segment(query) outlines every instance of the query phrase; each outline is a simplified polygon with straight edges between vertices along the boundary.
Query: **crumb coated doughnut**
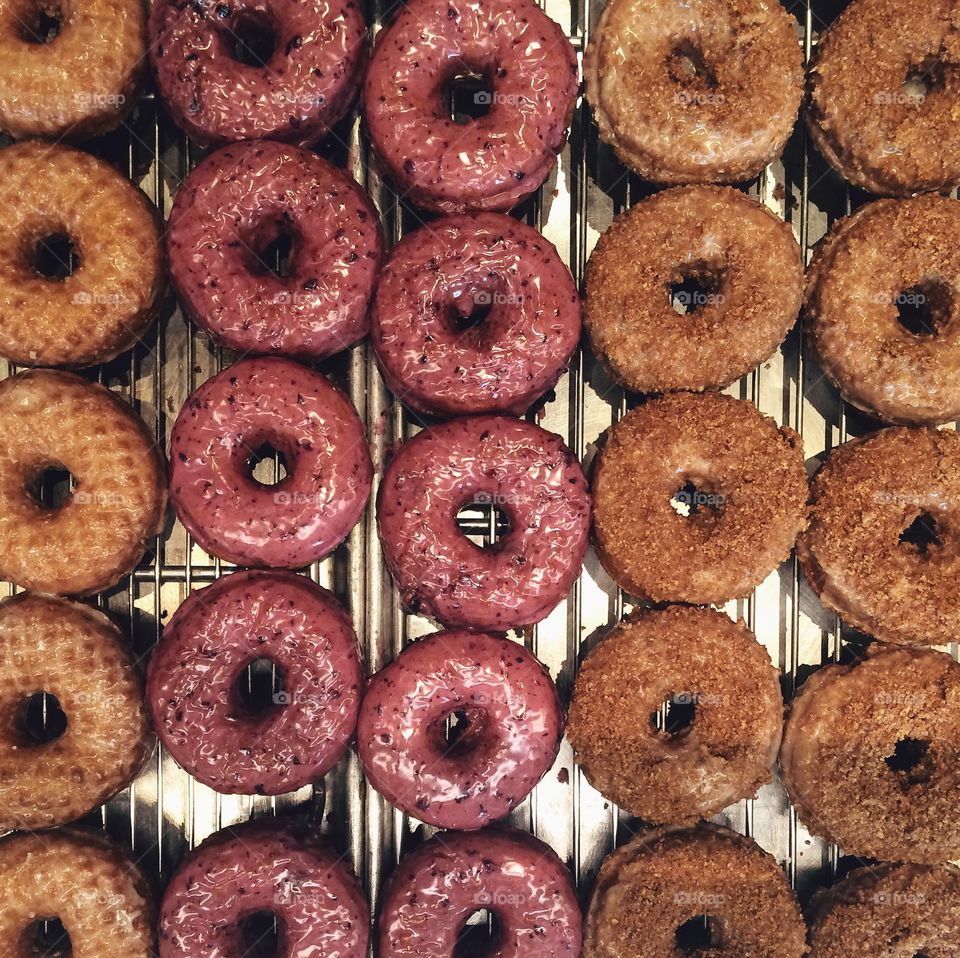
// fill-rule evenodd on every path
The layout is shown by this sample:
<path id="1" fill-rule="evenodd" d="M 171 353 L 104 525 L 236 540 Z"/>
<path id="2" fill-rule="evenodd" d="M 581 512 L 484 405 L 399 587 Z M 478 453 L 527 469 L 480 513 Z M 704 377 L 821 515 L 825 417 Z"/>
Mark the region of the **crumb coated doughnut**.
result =
<path id="1" fill-rule="evenodd" d="M 672 0 L 610 0 L 587 47 L 584 63 L 586 94 L 602 140 L 612 146 L 622 162 L 647 180 L 667 184 L 706 182 L 731 183 L 750 179 L 780 155 L 793 129 L 803 94 L 803 66 L 796 19 L 775 0 L 697 0 L 682 3 Z"/>
<path id="2" fill-rule="evenodd" d="M 142 192 L 108 164 L 84 152 L 61 146 L 27 141 L 0 149 L 0 355 L 18 364 L 86 366 L 107 361 L 133 346 L 155 320 L 165 285 L 158 213 Z M 66 263 L 45 264 L 44 243 L 62 237 L 71 243 L 77 263 L 70 274 L 59 280 Z M 54 277 L 44 274 L 53 266 Z"/>
<path id="3" fill-rule="evenodd" d="M 806 953 L 806 930 L 800 910 L 785 874 L 773 857 L 751 840 L 722 827 L 706 824 L 693 828 L 670 827 L 641 833 L 630 843 L 616 850 L 603 862 L 585 921 L 584 958 L 673 958 L 680 954 L 710 955 L 728 953 L 743 958 L 802 958 Z M 678 941 L 678 929 L 699 916 L 706 916 L 709 944 L 684 949 Z"/>
<path id="4" fill-rule="evenodd" d="M 791 705 L 780 755 L 784 785 L 809 831 L 837 843 L 848 854 L 882 859 L 934 863 L 960 857 L 960 811 L 956 799 L 960 784 L 960 665 L 947 654 L 926 649 L 871 645 L 863 662 L 827 666 L 808 679 Z"/>
<path id="5" fill-rule="evenodd" d="M 737 800 L 753 796 L 760 786 L 770 781 L 780 742 L 783 708 L 777 672 L 766 652 L 746 626 L 713 609 L 675 606 L 639 614 L 623 622 L 590 653 L 577 675 L 570 711 L 568 734 L 577 761 L 593 786 L 631 814 L 651 823 L 685 824 L 709 817 Z M 657 712 L 668 702 L 665 720 Z"/>
<path id="6" fill-rule="evenodd" d="M 593 474 L 594 534 L 598 557 L 609 575 L 630 595 L 651 600 L 714 604 L 747 595 L 790 554 L 797 535 L 806 525 L 807 482 L 800 436 L 761 414 L 752 403 L 716 393 L 675 393 L 651 401 L 633 410 L 611 429 Z M 673 499 L 685 504 L 686 515 L 673 505 Z"/>
<path id="7" fill-rule="evenodd" d="M 565 721 L 554 683 L 541 663 L 525 647 L 500 636 L 443 630 L 414 643 L 371 680 L 361 710 L 357 736 L 358 750 L 367 780 L 394 805 L 423 822 L 443 828 L 476 829 L 506 816 L 528 795 L 553 764 L 560 746 Z M 456 738 L 448 736 L 447 723 L 457 719 Z"/>
<path id="8" fill-rule="evenodd" d="M 102 387 L 63 371 L 33 370 L 0 381 L 0 576 L 26 589 L 56 594 L 87 595 L 113 586 L 139 563 L 149 539 L 161 531 L 165 519 L 167 498 L 165 461 L 142 421 L 121 399 Z M 36 494 L 42 475 L 52 469 L 66 469 L 76 482 L 72 493 L 62 505 L 47 508 Z"/>
<path id="9" fill-rule="evenodd" d="M 797 554 L 810 583 L 825 607 L 838 613 L 845 623 L 887 642 L 922 645 L 941 645 L 956 641 L 960 630 L 960 600 L 954 587 L 960 575 L 960 435 L 947 429 L 893 427 L 843 444 L 831 452 L 811 483 L 810 525 L 797 541 Z"/>
<path id="10" fill-rule="evenodd" d="M 635 391 L 701 390 L 730 385 L 770 356 L 793 326 L 800 308 L 803 285 L 803 264 L 799 247 L 790 228 L 767 209 L 735 189 L 697 186 L 659 192 L 618 216 L 600 239 L 587 269 L 585 322 L 593 348 L 619 382 Z M 687 312 L 677 313 L 671 293 L 687 280 L 697 284 L 694 292 L 677 292 Z"/>

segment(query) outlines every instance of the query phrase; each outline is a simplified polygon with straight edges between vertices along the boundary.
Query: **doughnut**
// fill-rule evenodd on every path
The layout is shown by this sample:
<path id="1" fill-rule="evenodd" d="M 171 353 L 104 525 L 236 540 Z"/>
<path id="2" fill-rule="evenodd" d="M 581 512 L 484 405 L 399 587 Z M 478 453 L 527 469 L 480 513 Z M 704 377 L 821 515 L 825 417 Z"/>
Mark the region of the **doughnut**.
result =
<path id="1" fill-rule="evenodd" d="M 292 791 L 322 778 L 339 760 L 354 735 L 363 683 L 357 639 L 349 616 L 330 593 L 304 577 L 288 572 L 239 572 L 222 577 L 207 588 L 191 593 L 168 623 L 150 662 L 147 696 L 155 728 L 172 757 L 195 778 L 221 793 L 274 795 Z M 278 671 L 283 686 L 265 711 L 251 710 L 237 688 L 246 668 L 258 660 L 269 660 Z"/>
<path id="2" fill-rule="evenodd" d="M 668 190 L 648 198 L 616 218 L 591 255 L 587 271 L 585 321 L 592 347 L 616 380 L 629 389 L 645 393 L 725 387 L 751 371 L 774 352 L 795 322 L 801 305 L 804 272 L 800 249 L 789 226 L 760 204 L 733 188 L 695 186 Z"/>
<path id="3" fill-rule="evenodd" d="M 355 98 L 367 57 L 367 27 L 359 5 L 351 0 L 173 0 L 155 0 L 149 18 L 150 61 L 161 98 L 176 124 L 198 145 L 208 147 L 235 141 L 269 138 L 307 146 L 325 139 L 335 124 L 346 115 Z"/>
<path id="4" fill-rule="evenodd" d="M 339 854 L 318 837 L 299 835 L 289 824 L 275 819 L 250 822 L 216 832 L 195 849 L 175 872 L 161 901 L 159 923 L 159 958 L 209 958 L 214 955 L 233 956 L 252 955 L 254 946 L 264 947 L 264 933 L 250 918 L 270 911 L 278 923 L 277 956 L 329 956 L 333 958 L 366 958 L 370 924 L 369 908 L 354 874 Z"/>
<path id="5" fill-rule="evenodd" d="M 108 164 L 88 154 L 66 147 L 27 141 L 0 149 L 0 355 L 17 364 L 84 366 L 109 361 L 138 342 L 156 318 L 165 286 L 158 213 L 142 192 Z"/>
<path id="6" fill-rule="evenodd" d="M 217 340 L 242 353 L 287 354 L 319 361 L 359 341 L 369 330 L 368 310 L 382 253 L 379 221 L 365 194 L 350 176 L 308 151 L 268 140 L 225 147 L 206 158 L 188 177 L 176 195 L 166 235 L 172 280 L 183 308 L 191 318 Z M 287 237 L 293 245 L 283 276 L 268 263 L 271 244 Z"/>
<path id="7" fill-rule="evenodd" d="M 766 652 L 746 626 L 713 609 L 673 606 L 636 615 L 623 622 L 589 654 L 577 675 L 570 712 L 568 734 L 577 761 L 592 786 L 633 815 L 651 823 L 691 824 L 709 817 L 738 800 L 754 796 L 761 785 L 770 782 L 780 743 L 783 709 L 778 673 Z"/>
<path id="8" fill-rule="evenodd" d="M 725 953 L 751 958 L 802 958 L 806 953 L 806 927 L 787 878 L 775 859 L 750 839 L 717 825 L 703 824 L 696 827 L 668 827 L 644 832 L 608 856 L 601 867 L 585 921 L 583 958 L 668 958 L 682 954 L 711 955 Z"/>
<path id="9" fill-rule="evenodd" d="M 590 499 L 584 474 L 576 458 L 559 437 L 527 422 L 501 416 L 475 416 L 426 428 L 401 447 L 388 464 L 379 489 L 377 519 L 384 556 L 407 610 L 430 617 L 449 627 L 502 632 L 541 621 L 566 596 L 579 574 L 588 543 Z M 509 524 L 509 532 L 487 550 L 472 543 L 457 526 L 457 512 L 467 504 L 487 504 L 500 510 Z"/>
<path id="10" fill-rule="evenodd" d="M 362 422 L 349 399 L 320 373 L 282 358 L 242 359 L 204 383 L 188 399 L 175 422 L 171 436 L 171 499 L 179 520 L 207 553 L 240 565 L 299 568 L 328 555 L 347 535 L 365 509 L 371 487 L 373 469 Z M 253 460 L 264 445 L 280 453 L 288 474 L 274 485 L 264 485 L 252 476 Z"/>
<path id="11" fill-rule="evenodd" d="M 531 835 L 496 825 L 475 833 L 440 833 L 403 858 L 386 885 L 378 925 L 379 958 L 453 958 L 460 955 L 487 954 L 502 958 L 578 958 L 581 951 L 581 915 L 570 873 L 551 848 Z M 495 916 L 495 936 L 480 949 L 468 951 L 462 947 L 470 917 L 484 910 Z"/>
<path id="12" fill-rule="evenodd" d="M 373 149 L 403 196 L 421 208 L 446 214 L 478 210 L 507 211 L 538 189 L 550 173 L 565 142 L 578 90 L 577 56 L 560 27 L 531 0 L 408 0 L 379 34 L 363 88 L 363 113 Z M 451 118 L 450 102 L 459 82 L 471 76 L 482 88 L 473 94 L 474 112 L 487 112 L 462 124 Z"/>
<path id="13" fill-rule="evenodd" d="M 794 126 L 803 95 L 804 75 L 797 21 L 775 0 L 722 0 L 712 3 L 681 3 L 674 0 L 610 0 L 589 43 L 584 60 L 585 90 L 601 140 L 612 147 L 620 161 L 645 179 L 666 185 L 705 182 L 732 183 L 751 179 L 781 154 Z"/>
<path id="14" fill-rule="evenodd" d="M 960 435 L 946 429 L 893 427 L 834 448 L 811 483 L 810 525 L 797 542 L 797 556 L 820 602 L 850 625 L 883 641 L 915 645 L 941 645 L 955 642 L 960 631 L 960 600 L 954 588 L 960 567 Z"/>
<path id="15" fill-rule="evenodd" d="M 563 732 L 564 716 L 554 684 L 544 666 L 526 648 L 501 636 L 444 630 L 413 643 L 371 680 L 362 705 L 357 736 L 359 756 L 368 782 L 395 806 L 429 825 L 462 830 L 476 829 L 505 817 L 527 796 L 555 762 Z M 457 724 L 447 732 L 447 722 Z"/>
<path id="16" fill-rule="evenodd" d="M 854 215 L 840 222 L 817 251 L 809 275 L 805 310 L 812 343 L 823 369 L 848 401 L 882 421 L 910 425 L 929 425 L 960 419 L 960 252 L 954 238 L 960 234 L 960 202 L 930 195 L 907 200 L 880 200 L 860 208 Z"/>
<path id="17" fill-rule="evenodd" d="M 960 134 L 956 120 L 956 104 L 960 91 L 960 71 L 956 70 L 960 47 L 956 31 L 954 0 L 930 0 L 916 5 L 899 0 L 852 0 L 830 27 L 821 33 L 809 72 L 810 97 L 805 119 L 813 141 L 830 165 L 850 183 L 881 195 L 903 196 L 926 191 L 946 192 L 960 184 Z"/>
<path id="18" fill-rule="evenodd" d="M 11 958 L 59 954 L 56 944 L 48 951 L 41 936 L 43 920 L 59 919 L 71 942 L 67 954 L 92 958 L 151 958 L 155 954 L 153 922 L 155 909 L 151 887 L 130 853 L 97 832 L 64 829 L 42 834 L 23 833 L 0 840 L 0 898 L 5 906 L 0 911 L 0 953 Z"/>
<path id="19" fill-rule="evenodd" d="M 780 757 L 785 787 L 800 816 L 811 831 L 840 845 L 847 854 L 932 864 L 960 857 L 960 814 L 955 797 L 960 786 L 960 665 L 946 654 L 927 649 L 871 645 L 864 659 L 851 665 L 827 665 L 807 680 L 790 706 Z"/>
<path id="20" fill-rule="evenodd" d="M 68 372 L 30 370 L 0 381 L 0 578 L 34 591 L 85 596 L 113 586 L 140 562 L 149 539 L 161 532 L 165 521 L 167 496 L 165 462 L 142 421 L 127 404 L 106 389 Z M 70 472 L 76 486 L 63 504 L 48 506 L 40 499 L 39 488 L 44 474 L 59 470 Z"/>
<path id="21" fill-rule="evenodd" d="M 484 413 L 522 414 L 557 383 L 579 342 L 581 322 L 580 300 L 574 280 L 552 244 L 532 228 L 500 214 L 484 213 L 439 219 L 405 236 L 392 252 L 379 278 L 372 313 L 372 342 L 387 385 L 413 410 L 442 417 Z"/>
<path id="22" fill-rule="evenodd" d="M 762 415 L 752 403 L 716 393 L 674 393 L 653 400 L 629 412 L 609 433 L 593 471 L 594 541 L 602 567 L 629 595 L 656 602 L 718 604 L 749 595 L 790 553 L 797 535 L 806 525 L 807 482 L 801 440 L 795 432 Z"/>

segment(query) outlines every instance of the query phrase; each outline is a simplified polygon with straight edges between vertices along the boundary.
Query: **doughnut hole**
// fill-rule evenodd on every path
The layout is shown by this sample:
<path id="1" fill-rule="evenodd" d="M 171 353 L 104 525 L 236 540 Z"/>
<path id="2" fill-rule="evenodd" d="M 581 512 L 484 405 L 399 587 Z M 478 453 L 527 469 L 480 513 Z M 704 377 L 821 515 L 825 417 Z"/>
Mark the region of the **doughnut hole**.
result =
<path id="1" fill-rule="evenodd" d="M 65 16 L 62 6 L 54 0 L 39 0 L 28 11 L 28 15 L 20 19 L 21 37 L 27 43 L 38 45 L 45 45 L 54 41 L 60 33 L 64 22 Z"/>
<path id="2" fill-rule="evenodd" d="M 688 91 L 708 91 L 717 88 L 717 78 L 715 70 L 706 57 L 698 41 L 693 38 L 685 38 L 675 43 L 667 58 L 667 72 L 673 82 Z"/>
<path id="3" fill-rule="evenodd" d="M 263 718 L 289 702 L 289 696 L 283 689 L 283 674 L 276 662 L 268 658 L 258 658 L 246 665 L 239 673 L 232 687 L 232 698 L 237 714 L 249 719 Z"/>
<path id="4" fill-rule="evenodd" d="M 692 264 L 685 264 L 675 270 L 667 289 L 671 307 L 678 315 L 693 316 L 713 307 L 721 307 L 725 300 L 725 271 L 716 265 L 700 262 Z"/>
<path id="5" fill-rule="evenodd" d="M 258 484 L 265 487 L 275 486 L 283 481 L 290 473 L 284 452 L 265 441 L 250 453 L 248 460 L 248 466 L 251 478 Z"/>
<path id="6" fill-rule="evenodd" d="M 694 916 L 677 927 L 675 933 L 677 950 L 682 954 L 697 954 L 714 949 L 722 949 L 724 945 L 721 920 L 713 916 L 702 914 Z"/>
<path id="7" fill-rule="evenodd" d="M 498 953 L 503 943 L 503 930 L 494 910 L 484 907 L 479 907 L 466 918 L 458 934 L 452 958 L 485 958 Z M 487 897 L 480 894 L 478 898 Z"/>
<path id="8" fill-rule="evenodd" d="M 56 696 L 44 691 L 38 691 L 26 698 L 20 705 L 15 714 L 14 727 L 19 746 L 25 748 L 48 745 L 58 740 L 65 734 L 68 724 L 68 719 Z"/>
<path id="9" fill-rule="evenodd" d="M 448 106 L 449 118 L 459 125 L 466 125 L 487 115 L 490 111 L 495 99 L 493 84 L 492 71 L 484 67 L 475 67 L 462 62 L 443 84 L 443 97 Z"/>
<path id="10" fill-rule="evenodd" d="M 937 519 L 929 512 L 923 511 L 913 517 L 901 533 L 899 539 L 901 546 L 917 554 L 922 558 L 931 558 L 944 546 L 940 528 Z"/>
<path id="11" fill-rule="evenodd" d="M 505 508 L 506 503 L 495 494 L 478 493 L 461 507 L 456 514 L 456 524 L 463 535 L 480 548 L 485 549 L 493 549 L 499 547 L 512 530 L 512 522 Z"/>
<path id="12" fill-rule="evenodd" d="M 80 251 L 73 237 L 63 230 L 59 229 L 42 233 L 26 250 L 27 271 L 34 276 L 55 282 L 61 282 L 76 272 L 80 265 L 81 259 Z"/>
<path id="13" fill-rule="evenodd" d="M 239 937 L 242 949 L 238 952 L 246 958 L 274 958 L 285 953 L 284 940 L 284 930 L 281 921 L 274 912 L 265 909 L 249 913 L 241 920 L 239 928 Z"/>
<path id="14" fill-rule="evenodd" d="M 293 220 L 285 212 L 263 217 L 240 239 L 246 248 L 247 269 L 254 275 L 271 275 L 280 279 L 288 279 L 295 274 L 297 255 L 302 239 L 300 232 Z"/>
<path id="15" fill-rule="evenodd" d="M 469 275 L 461 279 L 462 291 L 456 292 L 442 305 L 441 322 L 449 334 L 457 338 L 457 346 L 483 354 L 488 352 L 508 331 L 514 311 L 521 305 L 521 300 L 507 291 L 505 283 L 498 277 L 486 273 L 481 276 Z"/>
<path id="16" fill-rule="evenodd" d="M 44 510 L 54 512 L 63 508 L 72 497 L 75 480 L 71 473 L 63 466 L 57 463 L 48 465 L 36 472 L 29 480 L 26 487 L 29 497 Z"/>
<path id="17" fill-rule="evenodd" d="M 725 502 L 725 496 L 716 484 L 708 479 L 700 477 L 687 477 L 685 482 L 676 491 L 670 499 L 670 504 L 676 513 L 689 521 L 704 525 L 713 525 L 721 519 Z"/>
<path id="18" fill-rule="evenodd" d="M 665 699 L 660 708 L 650 715 L 650 724 L 658 733 L 663 734 L 671 738 L 680 738 L 689 733 L 692 728 L 696 718 L 698 702 L 695 694 L 688 692 L 671 694 Z"/>
<path id="19" fill-rule="evenodd" d="M 928 55 L 915 64 L 911 65 L 904 78 L 901 90 L 904 96 L 915 102 L 921 103 L 927 96 L 940 92 L 945 88 L 947 80 L 947 66 L 938 55 Z"/>
<path id="20" fill-rule="evenodd" d="M 904 330 L 913 336 L 924 338 L 943 335 L 951 325 L 956 313 L 956 307 L 953 286 L 941 277 L 927 277 L 915 285 L 899 292 L 894 299 L 897 310 L 897 321 Z"/>
<path id="21" fill-rule="evenodd" d="M 283 488 L 296 470 L 297 454 L 296 448 L 284 438 L 262 432 L 258 432 L 244 437 L 238 444 L 235 451 L 235 461 L 239 472 L 247 477 L 252 485 L 261 489 L 271 489 L 275 491 L 277 504 L 285 504 Z"/>
<path id="22" fill-rule="evenodd" d="M 276 22 L 265 11 L 241 9 L 226 28 L 226 44 L 229 55 L 238 63 L 256 69 L 263 69 L 269 65 L 277 51 L 279 40 Z M 221 9 L 228 10 L 222 5 L 217 8 L 218 16 Z"/>
<path id="23" fill-rule="evenodd" d="M 489 716 L 486 710 L 474 705 L 450 710 L 431 722 L 428 728 L 428 737 L 436 753 L 447 758 L 468 760 L 481 747 L 490 724 Z"/>
<path id="24" fill-rule="evenodd" d="M 928 740 L 905 737 L 895 742 L 892 752 L 884 760 L 885 764 L 897 777 L 902 787 L 909 788 L 927 783 L 932 779 L 935 771 L 933 758 L 930 754 L 930 744 Z"/>
<path id="25" fill-rule="evenodd" d="M 54 956 L 69 956 L 73 954 L 72 944 L 68 933 L 60 919 L 56 917 L 43 917 L 35 920 L 26 927 L 21 940 L 22 944 L 18 954 L 24 958 L 54 958 Z"/>

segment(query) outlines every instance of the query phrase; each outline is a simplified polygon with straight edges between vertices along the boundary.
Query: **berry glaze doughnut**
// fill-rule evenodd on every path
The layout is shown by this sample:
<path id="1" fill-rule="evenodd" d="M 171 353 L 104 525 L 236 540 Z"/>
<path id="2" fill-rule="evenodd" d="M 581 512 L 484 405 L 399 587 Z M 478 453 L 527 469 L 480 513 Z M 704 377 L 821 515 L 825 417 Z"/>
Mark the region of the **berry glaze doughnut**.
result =
<path id="1" fill-rule="evenodd" d="M 576 458 L 559 437 L 527 422 L 506 417 L 479 416 L 428 427 L 402 446 L 386 468 L 378 495 L 378 524 L 384 555 L 406 608 L 435 619 L 448 626 L 484 631 L 503 631 L 539 622 L 565 597 L 579 575 L 588 542 L 590 499 L 584 474 Z M 508 534 L 488 549 L 473 544 L 457 526 L 458 510 L 470 503 L 489 503 L 501 509 L 511 527 Z"/>
<path id="2" fill-rule="evenodd" d="M 399 8 L 394 20 L 379 34 L 364 86 L 363 109 L 371 143 L 402 194 L 421 208 L 446 213 L 486 210 L 507 211 L 539 188 L 551 171 L 564 144 L 578 89 L 578 70 L 575 52 L 559 26 L 529 0 L 410 0 Z M 475 103 L 487 103 L 489 112 L 462 125 L 450 117 L 449 95 L 459 76 L 479 76 L 487 89 L 474 95 Z"/>
<path id="3" fill-rule="evenodd" d="M 297 568 L 326 556 L 347 536 L 365 508 L 371 488 L 373 468 L 363 426 L 351 401 L 322 375 L 287 359 L 242 359 L 201 385 L 188 399 L 174 425 L 171 437 L 172 472 L 170 494 L 178 518 L 206 552 L 239 565 Z M 264 444 L 280 453 L 289 473 L 275 485 L 265 486 L 252 477 L 251 460 Z"/>
<path id="4" fill-rule="evenodd" d="M 353 104 L 367 56 L 367 27 L 356 0 L 159 0 L 152 7 L 148 24 L 152 66 L 161 97 L 177 125 L 200 146 L 215 146 L 234 141 L 270 138 L 307 146 L 322 141 Z"/>
<path id="5" fill-rule="evenodd" d="M 314 360 L 324 359 L 361 339 L 369 329 L 368 309 L 382 255 L 380 223 L 366 195 L 350 176 L 308 151 L 268 140 L 225 147 L 205 159 L 187 178 L 177 194 L 168 223 L 166 239 L 172 280 L 184 309 L 196 323 L 225 345 L 242 352 L 288 354 Z M 281 277 L 267 260 L 269 246 L 283 236 L 293 242 L 287 268 Z"/>
<path id="6" fill-rule="evenodd" d="M 553 764 L 560 746 L 565 718 L 552 679 L 533 654 L 517 643 L 494 635 L 447 631 L 436 633 L 409 645 L 399 657 L 371 680 L 362 705 L 357 738 L 359 755 L 368 781 L 395 806 L 429 825 L 462 830 L 476 829 L 506 816 L 528 795 Z M 459 724 L 448 734 L 445 723 L 455 718 Z"/>
<path id="7" fill-rule="evenodd" d="M 401 859 L 386 887 L 378 923 L 379 958 L 453 958 L 460 955 L 487 955 L 506 958 L 579 958 L 581 941 L 581 914 L 569 871 L 549 846 L 528 834 L 494 825 L 477 833 L 441 833 Z M 458 946 L 471 916 L 485 910 L 496 916 L 496 938 L 470 951 Z"/>
<path id="8" fill-rule="evenodd" d="M 488 213 L 439 219 L 409 234 L 394 248 L 380 276 L 372 313 L 372 341 L 388 387 L 412 409 L 441 417 L 487 413 L 521 414 L 557 383 L 580 339 L 580 300 L 573 278 L 552 244 L 533 229 L 506 216 Z"/>
<path id="9" fill-rule="evenodd" d="M 357 639 L 349 616 L 331 594 L 302 576 L 287 572 L 240 572 L 221 577 L 212 586 L 189 594 L 167 625 L 150 662 L 147 697 L 159 737 L 179 764 L 197 779 L 221 793 L 274 795 L 292 791 L 322 778 L 339 760 L 354 735 L 363 682 Z M 237 689 L 245 669 L 258 660 L 269 660 L 278 670 L 283 690 L 273 696 L 273 707 L 252 713 Z"/>

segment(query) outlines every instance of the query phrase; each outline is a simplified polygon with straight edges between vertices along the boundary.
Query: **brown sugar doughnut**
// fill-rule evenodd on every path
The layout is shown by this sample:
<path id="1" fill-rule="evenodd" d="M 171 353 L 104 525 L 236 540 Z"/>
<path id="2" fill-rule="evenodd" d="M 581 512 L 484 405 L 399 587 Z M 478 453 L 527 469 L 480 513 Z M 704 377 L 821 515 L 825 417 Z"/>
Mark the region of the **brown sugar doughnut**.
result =
<path id="1" fill-rule="evenodd" d="M 734 188 L 696 186 L 669 190 L 653 195 L 617 217 L 601 238 L 590 259 L 587 271 L 585 321 L 593 349 L 620 383 L 637 392 L 696 391 L 729 385 L 770 357 L 797 319 L 803 290 L 803 265 L 800 250 L 790 228 L 764 207 Z"/>
<path id="2" fill-rule="evenodd" d="M 711 955 L 729 954 L 742 958 L 801 958 L 806 952 L 806 931 L 800 909 L 784 873 L 775 860 L 751 840 L 720 826 L 704 824 L 695 828 L 669 827 L 643 833 L 608 857 L 601 868 L 586 918 L 583 958 L 674 958 L 682 954 Z"/>
<path id="3" fill-rule="evenodd" d="M 814 141 L 831 166 L 852 183 L 878 194 L 900 196 L 926 191 L 947 191 L 960 183 L 960 126 L 957 121 L 957 103 L 960 96 L 960 41 L 955 0 L 925 0 L 920 4 L 902 0 L 852 0 L 820 38 L 810 71 L 810 97 L 805 119 Z"/>
<path id="4" fill-rule="evenodd" d="M 818 250 L 809 273 L 806 312 L 811 339 L 821 365 L 849 402 L 884 421 L 912 425 L 936 424 L 960 418 L 960 202 L 931 194 L 907 200 L 880 200 L 863 207 L 836 226 Z"/>
<path id="5" fill-rule="evenodd" d="M 630 595 L 656 602 L 720 603 L 749 594 L 791 551 L 795 538 L 806 522 L 807 483 L 800 436 L 761 414 L 753 404 L 718 393 L 674 393 L 651 401 L 629 412 L 610 432 L 593 472 L 594 536 L 597 554 L 606 571 Z"/>
<path id="6" fill-rule="evenodd" d="M 960 665 L 948 655 L 934 650 L 872 645 L 863 661 L 850 665 L 828 665 L 809 678 L 791 705 L 780 755 L 784 784 L 803 821 L 812 832 L 837 843 L 847 854 L 933 864 L 960 857 L 960 675 Z"/>
<path id="7" fill-rule="evenodd" d="M 781 153 L 795 123 L 803 93 L 803 67 L 796 20 L 775 0 L 721 0 L 711 3 L 680 3 L 670 0 L 610 0 L 588 45 L 584 62 L 586 93 L 602 140 L 611 145 L 622 162 L 646 179 L 665 184 L 704 182 L 734 183 L 752 178 Z"/>
<path id="8" fill-rule="evenodd" d="M 163 527 L 167 498 L 165 462 L 143 423 L 128 405 L 104 388 L 68 372 L 33 370 L 0 381 L 0 578 L 34 591 L 73 595 L 90 594 L 114 585 L 141 560 L 147 541 Z M 66 470 L 76 482 L 72 493 L 60 506 L 47 507 L 40 501 L 36 491 L 43 474 L 53 470 Z"/>
<path id="9" fill-rule="evenodd" d="M 675 606 L 642 613 L 623 622 L 590 653 L 577 675 L 567 730 L 576 758 L 592 785 L 633 815 L 652 823 L 686 824 L 711 816 L 736 800 L 754 795 L 761 784 L 770 781 L 780 742 L 783 713 L 778 671 L 746 625 L 712 609 Z"/>
<path id="10" fill-rule="evenodd" d="M 952 431 L 920 428 L 893 427 L 846 443 L 833 450 L 811 483 L 810 525 L 797 542 L 797 555 L 810 582 L 825 607 L 839 614 L 847 624 L 887 642 L 922 645 L 941 645 L 956 641 L 960 631 L 960 596 L 955 589 L 960 573 L 960 435 Z"/>

